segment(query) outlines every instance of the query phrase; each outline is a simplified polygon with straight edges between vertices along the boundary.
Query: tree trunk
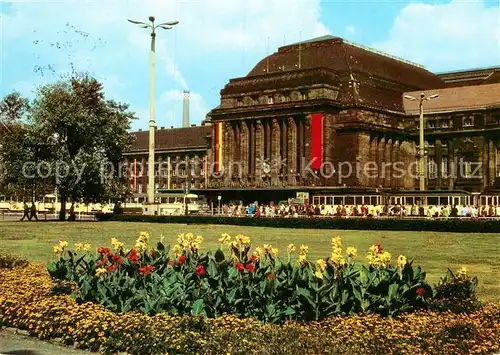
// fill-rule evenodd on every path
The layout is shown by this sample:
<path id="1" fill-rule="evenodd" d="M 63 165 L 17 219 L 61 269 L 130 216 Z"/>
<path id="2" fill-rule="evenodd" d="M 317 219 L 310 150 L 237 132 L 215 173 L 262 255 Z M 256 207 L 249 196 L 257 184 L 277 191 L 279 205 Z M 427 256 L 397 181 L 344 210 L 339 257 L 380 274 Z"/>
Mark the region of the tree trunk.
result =
<path id="1" fill-rule="evenodd" d="M 60 208 L 59 219 L 61 221 L 65 221 L 66 219 L 66 203 L 67 198 L 66 196 L 61 194 L 60 196 L 61 210 Z"/>

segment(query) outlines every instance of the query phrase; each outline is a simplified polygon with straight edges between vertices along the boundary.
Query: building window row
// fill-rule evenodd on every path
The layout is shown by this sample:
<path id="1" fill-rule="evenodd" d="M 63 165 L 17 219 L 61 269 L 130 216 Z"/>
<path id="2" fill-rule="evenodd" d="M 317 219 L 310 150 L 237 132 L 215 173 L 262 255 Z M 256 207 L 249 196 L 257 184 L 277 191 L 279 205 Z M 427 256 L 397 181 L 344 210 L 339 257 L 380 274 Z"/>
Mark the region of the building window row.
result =
<path id="1" fill-rule="evenodd" d="M 283 94 L 279 96 L 272 95 L 268 95 L 265 102 L 268 104 L 273 104 L 279 102 L 283 103 L 292 101 L 293 96 L 295 96 L 296 100 L 307 100 L 309 96 L 308 97 L 308 92 L 304 90 L 305 91 L 301 91 L 294 95 L 292 94 L 289 95 Z M 252 97 L 249 99 L 245 99 L 244 97 L 236 98 L 236 106 L 241 107 L 245 106 L 251 102 L 251 105 L 257 105 L 260 103 L 259 97 Z"/>

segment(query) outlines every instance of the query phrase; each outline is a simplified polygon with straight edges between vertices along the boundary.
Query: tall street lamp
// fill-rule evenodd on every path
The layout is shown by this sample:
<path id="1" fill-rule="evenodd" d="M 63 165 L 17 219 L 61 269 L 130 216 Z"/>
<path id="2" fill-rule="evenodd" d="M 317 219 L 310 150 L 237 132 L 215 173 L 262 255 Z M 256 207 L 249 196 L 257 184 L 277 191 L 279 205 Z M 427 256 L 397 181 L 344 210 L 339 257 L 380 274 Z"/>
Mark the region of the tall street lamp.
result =
<path id="1" fill-rule="evenodd" d="M 154 167 L 155 163 L 155 128 L 154 105 L 155 66 L 155 45 L 156 29 L 161 28 L 166 30 L 170 30 L 180 22 L 178 21 L 167 22 L 155 25 L 155 17 L 151 16 L 149 18 L 150 23 L 146 23 L 129 19 L 127 20 L 130 22 L 138 25 L 142 28 L 151 29 L 151 44 L 150 67 L 150 108 L 149 131 L 149 148 L 148 171 L 148 204 L 155 204 L 155 199 L 154 195 L 155 187 Z"/>
<path id="2" fill-rule="evenodd" d="M 424 192 L 425 188 L 425 164 L 424 157 L 425 153 L 424 146 L 424 121 L 423 102 L 429 100 L 434 99 L 439 97 L 439 94 L 436 94 L 426 97 L 424 93 L 421 93 L 420 98 L 418 99 L 410 95 L 404 95 L 404 98 L 413 101 L 419 101 L 420 119 L 420 157 L 419 161 L 420 163 L 419 190 Z"/>

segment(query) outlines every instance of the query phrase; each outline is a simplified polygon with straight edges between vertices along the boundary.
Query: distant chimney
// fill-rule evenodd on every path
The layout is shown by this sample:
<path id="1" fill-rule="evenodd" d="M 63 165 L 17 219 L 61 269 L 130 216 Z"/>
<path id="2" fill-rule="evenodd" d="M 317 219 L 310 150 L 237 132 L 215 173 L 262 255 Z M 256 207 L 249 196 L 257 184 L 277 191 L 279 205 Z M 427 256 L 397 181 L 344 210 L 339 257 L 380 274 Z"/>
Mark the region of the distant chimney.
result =
<path id="1" fill-rule="evenodd" d="M 165 127 L 163 126 L 159 129 L 165 129 Z"/>
<path id="2" fill-rule="evenodd" d="M 196 124 L 191 124 L 191 127 L 196 127 Z"/>
<path id="3" fill-rule="evenodd" d="M 183 93 L 183 123 L 182 127 L 189 127 L 189 98 L 190 94 L 188 90 L 184 90 Z"/>
<path id="4" fill-rule="evenodd" d="M 141 130 L 143 129 L 139 129 L 139 132 L 143 131 Z"/>

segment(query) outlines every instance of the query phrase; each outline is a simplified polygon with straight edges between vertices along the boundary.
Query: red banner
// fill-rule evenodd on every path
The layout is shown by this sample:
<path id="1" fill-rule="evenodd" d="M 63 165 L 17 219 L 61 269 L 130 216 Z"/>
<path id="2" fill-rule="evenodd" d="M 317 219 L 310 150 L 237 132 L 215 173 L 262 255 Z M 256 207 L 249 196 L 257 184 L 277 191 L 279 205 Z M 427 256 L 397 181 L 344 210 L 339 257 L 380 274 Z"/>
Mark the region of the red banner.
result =
<path id="1" fill-rule="evenodd" d="M 311 135 L 312 157 L 312 162 L 311 166 L 313 170 L 317 170 L 321 168 L 323 161 L 323 118 L 322 113 L 313 113 L 311 119 Z"/>

